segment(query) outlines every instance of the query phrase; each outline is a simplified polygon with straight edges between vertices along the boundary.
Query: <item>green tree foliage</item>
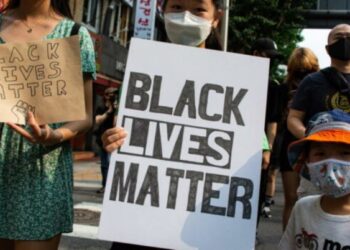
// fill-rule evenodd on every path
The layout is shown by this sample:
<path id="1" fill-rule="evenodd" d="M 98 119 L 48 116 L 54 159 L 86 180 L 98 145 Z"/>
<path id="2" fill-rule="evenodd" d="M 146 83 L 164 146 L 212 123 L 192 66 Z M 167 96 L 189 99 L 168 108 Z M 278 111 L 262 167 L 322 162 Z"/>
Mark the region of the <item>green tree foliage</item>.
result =
<path id="1" fill-rule="evenodd" d="M 315 7 L 316 0 L 231 0 L 229 31 L 229 41 L 228 45 L 230 51 L 250 54 L 251 50 L 251 47 L 256 39 L 263 37 L 271 37 L 277 44 L 279 49 L 284 56 L 286 61 L 291 52 L 296 46 L 298 42 L 302 41 L 301 32 L 304 22 L 303 11 L 310 8 Z"/>

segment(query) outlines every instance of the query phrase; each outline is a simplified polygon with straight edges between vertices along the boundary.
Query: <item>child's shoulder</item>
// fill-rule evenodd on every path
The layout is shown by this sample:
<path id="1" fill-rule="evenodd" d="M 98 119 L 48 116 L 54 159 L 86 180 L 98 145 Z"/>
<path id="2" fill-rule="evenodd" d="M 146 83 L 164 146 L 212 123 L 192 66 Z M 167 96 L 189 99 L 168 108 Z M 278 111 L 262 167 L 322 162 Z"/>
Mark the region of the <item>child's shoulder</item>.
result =
<path id="1" fill-rule="evenodd" d="M 302 198 L 298 200 L 295 206 L 295 209 L 298 210 L 302 209 L 307 211 L 312 212 L 312 209 L 318 206 L 320 202 L 321 196 L 322 195 L 311 195 Z"/>

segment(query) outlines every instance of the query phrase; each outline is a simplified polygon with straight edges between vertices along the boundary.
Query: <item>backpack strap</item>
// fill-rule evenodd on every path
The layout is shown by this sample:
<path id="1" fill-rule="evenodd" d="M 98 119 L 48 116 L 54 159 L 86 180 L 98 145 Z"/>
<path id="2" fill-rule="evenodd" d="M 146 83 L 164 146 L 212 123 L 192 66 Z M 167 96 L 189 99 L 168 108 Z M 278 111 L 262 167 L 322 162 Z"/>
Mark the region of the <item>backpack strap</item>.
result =
<path id="1" fill-rule="evenodd" d="M 339 91 L 343 94 L 346 94 L 349 98 L 350 96 L 350 84 L 341 72 L 337 71 L 334 67 L 328 67 L 326 68 L 321 70 L 321 72 L 326 78 L 331 85 L 332 85 Z"/>
<path id="2" fill-rule="evenodd" d="M 73 26 L 71 31 L 70 36 L 78 35 L 80 27 L 81 27 L 81 25 L 75 22 Z"/>

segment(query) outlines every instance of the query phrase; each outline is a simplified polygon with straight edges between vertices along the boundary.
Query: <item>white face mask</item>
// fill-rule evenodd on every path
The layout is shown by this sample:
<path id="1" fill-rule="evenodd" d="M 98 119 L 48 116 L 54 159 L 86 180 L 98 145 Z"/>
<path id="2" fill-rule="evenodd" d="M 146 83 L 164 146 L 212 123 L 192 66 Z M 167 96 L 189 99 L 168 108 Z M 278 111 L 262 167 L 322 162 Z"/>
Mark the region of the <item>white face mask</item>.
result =
<path id="1" fill-rule="evenodd" d="M 173 43 L 191 46 L 197 46 L 207 39 L 211 31 L 212 26 L 212 22 L 204 18 L 202 18 L 192 14 L 188 11 L 176 13 L 168 13 L 164 15 L 166 33 L 170 41 Z"/>
<path id="2" fill-rule="evenodd" d="M 335 159 L 327 159 L 318 162 L 310 163 L 306 164 L 308 168 L 310 174 L 311 182 L 319 188 L 324 194 L 329 195 L 335 197 L 340 197 L 346 195 L 350 193 L 350 162 L 346 161 L 342 161 Z"/>

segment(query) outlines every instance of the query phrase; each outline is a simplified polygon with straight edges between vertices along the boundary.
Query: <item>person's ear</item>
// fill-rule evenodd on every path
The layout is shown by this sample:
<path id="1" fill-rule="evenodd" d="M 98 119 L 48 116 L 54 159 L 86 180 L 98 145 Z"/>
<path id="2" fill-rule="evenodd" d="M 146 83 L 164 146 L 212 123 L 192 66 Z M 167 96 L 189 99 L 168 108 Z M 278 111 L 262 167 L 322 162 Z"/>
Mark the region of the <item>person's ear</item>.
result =
<path id="1" fill-rule="evenodd" d="M 215 13 L 214 18 L 212 25 L 212 26 L 214 29 L 217 28 L 218 25 L 223 15 L 223 11 L 222 9 L 218 9 Z"/>
<path id="2" fill-rule="evenodd" d="M 325 48 L 326 51 L 329 56 L 329 47 L 328 49 L 329 45 L 326 45 Z"/>

